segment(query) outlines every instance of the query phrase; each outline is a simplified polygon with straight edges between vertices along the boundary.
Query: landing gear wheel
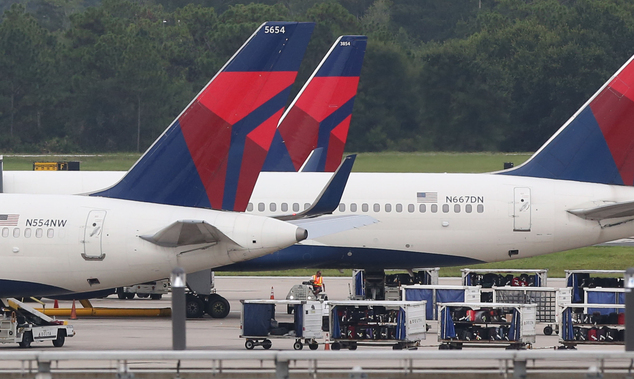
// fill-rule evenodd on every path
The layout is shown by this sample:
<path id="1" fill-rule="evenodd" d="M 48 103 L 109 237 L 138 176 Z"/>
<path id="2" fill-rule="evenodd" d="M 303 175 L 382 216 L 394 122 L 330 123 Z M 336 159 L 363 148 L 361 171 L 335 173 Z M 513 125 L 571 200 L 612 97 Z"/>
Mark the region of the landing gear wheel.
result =
<path id="1" fill-rule="evenodd" d="M 204 302 L 194 295 L 188 294 L 186 297 L 186 318 L 199 318 L 203 317 L 204 311 Z"/>
<path id="2" fill-rule="evenodd" d="M 54 347 L 61 347 L 64 345 L 66 336 L 64 332 L 62 330 L 58 330 L 57 338 L 56 339 L 52 341 Z"/>
<path id="3" fill-rule="evenodd" d="M 137 296 L 140 298 L 146 298 L 150 296 L 149 294 L 145 293 L 137 293 Z"/>
<path id="4" fill-rule="evenodd" d="M 255 345 L 254 341 L 249 339 L 248 338 L 245 342 L 245 348 L 249 350 L 250 350 L 254 349 Z"/>
<path id="5" fill-rule="evenodd" d="M 162 294 L 151 294 L 150 297 L 153 300 L 161 300 L 162 298 Z"/>
<path id="6" fill-rule="evenodd" d="M 124 288 L 120 287 L 116 289 L 118 299 L 123 300 L 127 299 L 126 298 L 126 294 L 123 291 L 123 289 Z"/>
<path id="7" fill-rule="evenodd" d="M 271 348 L 272 347 L 272 343 L 271 341 L 267 339 L 268 340 L 264 340 L 262 344 L 263 348 L 267 350 Z"/>
<path id="8" fill-rule="evenodd" d="M 544 335 L 551 336 L 553 332 L 553 328 L 551 326 L 548 326 L 544 327 L 543 331 Z"/>
<path id="9" fill-rule="evenodd" d="M 127 300 L 131 300 L 134 299 L 135 295 L 134 293 L 126 293 L 125 296 Z"/>
<path id="10" fill-rule="evenodd" d="M 206 312 L 213 318 L 223 318 L 227 317 L 230 311 L 230 305 L 228 301 L 223 297 L 216 294 L 212 294 L 209 298 L 206 304 Z"/>
<path id="11" fill-rule="evenodd" d="M 311 343 L 308 345 L 310 350 L 317 350 L 319 346 L 318 345 L 317 343 Z"/>
<path id="12" fill-rule="evenodd" d="M 293 345 L 293 348 L 296 350 L 301 350 L 303 349 L 303 345 L 300 341 L 296 341 Z"/>
<path id="13" fill-rule="evenodd" d="M 33 339 L 32 332 L 28 331 L 24 333 L 22 340 L 23 341 L 19 343 L 19 346 L 23 348 L 30 348 L 33 341 Z"/>

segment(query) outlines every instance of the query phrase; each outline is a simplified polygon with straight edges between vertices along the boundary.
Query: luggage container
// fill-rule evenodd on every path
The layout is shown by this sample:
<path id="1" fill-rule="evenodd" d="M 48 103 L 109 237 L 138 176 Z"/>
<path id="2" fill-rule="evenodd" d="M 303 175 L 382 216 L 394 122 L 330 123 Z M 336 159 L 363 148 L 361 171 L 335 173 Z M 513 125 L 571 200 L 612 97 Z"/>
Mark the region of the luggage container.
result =
<path id="1" fill-rule="evenodd" d="M 391 345 L 393 349 L 416 348 L 421 340 L 425 339 L 427 329 L 425 313 L 425 302 L 391 301 L 371 301 L 363 300 L 359 301 L 342 301 L 328 302 L 330 309 L 330 337 L 333 351 L 343 348 L 354 350 L 360 345 Z"/>
<path id="2" fill-rule="evenodd" d="M 571 292 L 569 288 L 558 289 L 550 287 L 493 287 L 493 303 L 502 303 L 536 304 L 536 322 L 547 323 L 542 332 L 546 335 L 552 335 L 554 330 L 557 334 L 559 330 L 558 319 L 558 306 L 568 305 L 571 301 Z"/>
<path id="3" fill-rule="evenodd" d="M 572 303 L 583 303 L 585 300 L 585 288 L 623 288 L 624 270 L 565 270 L 566 278 L 566 286 L 572 289 Z"/>
<path id="4" fill-rule="evenodd" d="M 271 339 L 296 339 L 292 347 L 296 350 L 301 350 L 306 343 L 312 351 L 318 348 L 317 339 L 323 338 L 322 331 L 322 315 L 323 301 L 277 300 L 241 300 L 242 305 L 241 320 L 241 338 L 245 338 L 245 348 L 250 350 L 257 346 L 261 346 L 265 349 L 269 349 L 273 346 Z M 289 316 L 284 313 L 282 316 L 286 322 L 276 320 L 276 308 L 279 304 L 285 310 L 290 306 L 294 307 L 293 316 Z"/>
<path id="5" fill-rule="evenodd" d="M 532 304 L 486 303 L 444 303 L 439 305 L 440 314 L 438 339 L 441 343 L 438 349 L 460 349 L 464 346 L 475 346 L 506 347 L 512 349 L 530 348 L 535 341 L 536 305 Z"/>
<path id="6" fill-rule="evenodd" d="M 606 304 L 577 303 L 570 304 L 561 308 L 562 315 L 560 318 L 560 334 L 559 343 L 561 344 L 560 349 L 575 349 L 576 346 L 581 344 L 604 345 L 623 345 L 625 340 L 625 305 L 621 304 Z"/>
<path id="7" fill-rule="evenodd" d="M 466 268 L 461 270 L 462 274 L 462 284 L 467 286 L 480 285 L 484 288 L 501 287 L 505 286 L 522 287 L 545 287 L 547 284 L 547 269 L 472 269 Z"/>
<path id="8" fill-rule="evenodd" d="M 400 287 L 404 285 L 412 285 L 416 284 L 427 285 L 438 285 L 439 267 L 434 268 L 418 268 L 405 273 L 387 273 L 383 270 L 373 271 L 369 271 L 361 269 L 357 270 L 353 270 L 352 275 L 353 279 L 350 300 L 376 300 L 397 301 L 402 300 Z"/>
<path id="9" fill-rule="evenodd" d="M 401 286 L 402 298 L 406 301 L 426 301 L 426 320 L 438 320 L 438 303 L 462 302 L 475 303 L 480 302 L 481 294 L 481 286 L 453 286 L 449 285 L 445 286 L 433 285 L 411 285 L 411 286 Z"/>

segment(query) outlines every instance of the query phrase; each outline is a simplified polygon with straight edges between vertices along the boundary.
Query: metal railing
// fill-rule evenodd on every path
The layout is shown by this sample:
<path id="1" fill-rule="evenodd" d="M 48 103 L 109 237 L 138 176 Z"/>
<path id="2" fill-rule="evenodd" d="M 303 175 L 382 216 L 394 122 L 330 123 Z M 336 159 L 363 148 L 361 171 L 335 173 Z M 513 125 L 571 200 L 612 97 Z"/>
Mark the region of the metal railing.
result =
<path id="1" fill-rule="evenodd" d="M 51 378 L 53 374 L 87 372 L 93 373 L 92 377 L 107 377 L 132 378 L 137 373 L 152 373 L 156 378 L 160 372 L 172 376 L 188 372 L 204 372 L 219 376 L 225 374 L 240 373 L 241 377 L 249 377 L 249 373 L 261 377 L 265 372 L 271 377 L 283 379 L 296 372 L 307 373 L 315 378 L 320 377 L 347 376 L 354 372 L 409 374 L 428 372 L 454 372 L 458 375 L 468 373 L 497 372 L 504 377 L 523 378 L 532 372 L 575 373 L 591 372 L 631 374 L 634 363 L 634 352 L 589 350 L 585 351 L 543 350 L 499 351 L 488 348 L 468 351 L 387 351 L 383 350 L 367 351 L 140 351 L 48 351 L 38 350 L 1 352 L 0 357 L 0 374 L 19 373 L 24 377 Z M 461 365 L 467 360 L 478 364 Z"/>

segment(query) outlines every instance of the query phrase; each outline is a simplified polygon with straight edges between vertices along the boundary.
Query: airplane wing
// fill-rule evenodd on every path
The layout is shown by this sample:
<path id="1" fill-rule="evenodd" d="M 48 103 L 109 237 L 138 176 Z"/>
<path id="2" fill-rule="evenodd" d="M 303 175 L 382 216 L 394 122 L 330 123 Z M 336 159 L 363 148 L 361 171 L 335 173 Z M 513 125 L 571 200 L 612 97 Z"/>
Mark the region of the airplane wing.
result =
<path id="1" fill-rule="evenodd" d="M 589 220 L 595 220 L 599 221 L 601 220 L 634 216 L 634 200 L 629 202 L 611 203 L 589 208 L 570 209 L 568 212 L 576 216 Z"/>
<path id="2" fill-rule="evenodd" d="M 310 217 L 316 217 L 321 215 L 330 214 L 336 210 L 339 204 L 353 165 L 356 158 L 356 154 L 346 157 L 340 165 L 320 194 L 310 207 L 302 212 L 289 215 L 276 216 L 275 218 L 285 221 L 294 220 Z"/>
<path id="3" fill-rule="evenodd" d="M 372 217 L 364 215 L 339 215 L 335 216 L 324 216 L 316 218 L 307 218 L 287 221 L 308 231 L 308 239 L 312 239 L 327 235 L 336 233 L 373 224 L 378 222 L 378 220 Z"/>
<path id="4" fill-rule="evenodd" d="M 163 247 L 174 247 L 207 243 L 212 244 L 220 242 L 226 242 L 238 246 L 238 244 L 215 227 L 204 221 L 196 220 L 179 220 L 159 231 L 153 235 L 141 235 L 140 238 Z"/>

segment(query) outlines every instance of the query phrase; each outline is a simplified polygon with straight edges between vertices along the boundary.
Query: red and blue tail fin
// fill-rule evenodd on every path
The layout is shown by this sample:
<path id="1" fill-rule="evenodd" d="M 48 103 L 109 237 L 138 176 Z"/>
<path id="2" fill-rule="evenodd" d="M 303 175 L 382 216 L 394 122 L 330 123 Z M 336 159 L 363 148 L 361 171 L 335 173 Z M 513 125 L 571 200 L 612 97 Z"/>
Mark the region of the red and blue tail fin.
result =
<path id="1" fill-rule="evenodd" d="M 629 186 L 634 185 L 634 62 L 632 57 L 578 112 L 524 164 L 501 174 L 547 178 Z"/>
<path id="2" fill-rule="evenodd" d="M 262 171 L 298 171 L 313 150 L 317 148 L 323 148 L 323 153 L 316 167 L 317 171 L 335 172 L 341 162 L 347 137 L 362 64 L 367 44 L 367 36 L 341 36 L 336 41 L 283 116 L 278 127 Z"/>
<path id="3" fill-rule="evenodd" d="M 108 189 L 92 195 L 165 204 L 240 211 L 245 210 L 266 156 L 314 27 L 314 23 L 280 22 L 267 22 L 262 25 L 245 43 L 139 160 L 119 183 Z"/>

